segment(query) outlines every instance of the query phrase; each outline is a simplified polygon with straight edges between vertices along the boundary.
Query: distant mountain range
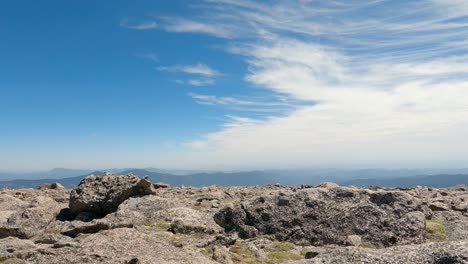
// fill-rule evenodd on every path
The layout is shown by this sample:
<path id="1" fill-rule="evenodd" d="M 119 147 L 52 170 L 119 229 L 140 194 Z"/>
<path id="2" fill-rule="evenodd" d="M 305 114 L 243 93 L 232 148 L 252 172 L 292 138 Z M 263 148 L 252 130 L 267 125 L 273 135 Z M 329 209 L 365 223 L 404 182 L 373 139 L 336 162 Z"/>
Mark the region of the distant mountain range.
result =
<path id="1" fill-rule="evenodd" d="M 420 171 L 410 170 L 397 170 L 393 171 L 381 170 L 357 170 L 353 171 L 329 169 L 327 170 L 277 170 L 259 171 L 229 172 L 189 173 L 189 171 L 180 174 L 168 173 L 164 170 L 152 169 L 128 169 L 121 171 L 115 169 L 111 169 L 112 173 L 125 174 L 132 173 L 141 177 L 147 175 L 152 182 L 163 182 L 171 184 L 173 186 L 194 186 L 198 187 L 216 184 L 227 186 L 249 186 L 273 184 L 277 182 L 286 185 L 315 184 L 326 181 L 330 181 L 335 182 L 341 185 L 401 187 L 413 187 L 418 185 L 432 187 L 449 187 L 459 185 L 468 185 L 468 172 L 455 174 L 444 174 L 424 175 L 412 174 Z M 70 188 L 78 185 L 83 178 L 91 174 L 98 175 L 104 174 L 102 171 L 86 171 L 78 176 L 58 178 L 57 172 L 63 172 L 68 169 L 55 169 L 53 173 L 45 174 L 55 176 L 53 177 L 38 179 L 21 179 L 0 181 L 0 188 L 36 188 L 45 183 L 59 182 L 66 187 Z M 73 172 L 69 170 L 61 175 L 68 175 Z M 79 170 L 73 170 L 74 173 L 83 172 Z M 463 172 L 465 170 L 456 170 Z"/>

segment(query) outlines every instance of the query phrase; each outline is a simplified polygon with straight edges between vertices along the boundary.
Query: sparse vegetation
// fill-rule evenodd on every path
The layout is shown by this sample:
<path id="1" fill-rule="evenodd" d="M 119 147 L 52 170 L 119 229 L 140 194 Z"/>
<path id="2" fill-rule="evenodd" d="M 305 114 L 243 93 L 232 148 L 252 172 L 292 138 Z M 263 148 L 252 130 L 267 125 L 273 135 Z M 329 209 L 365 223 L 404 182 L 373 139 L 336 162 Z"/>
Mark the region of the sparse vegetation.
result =
<path id="1" fill-rule="evenodd" d="M 232 246 L 230 247 L 231 257 L 234 262 L 237 263 L 255 264 L 259 263 L 256 258 L 254 253 L 246 248 L 245 247 L 242 243 L 238 242 L 237 242 Z"/>
<path id="2" fill-rule="evenodd" d="M 205 237 L 209 236 L 203 233 L 193 233 L 189 234 L 175 234 L 167 238 L 166 240 L 173 245 L 177 247 L 182 247 L 185 241 L 191 240 L 202 239 L 207 238 Z"/>
<path id="3" fill-rule="evenodd" d="M 201 251 L 202 254 L 206 256 L 211 257 L 213 256 L 214 251 L 212 247 L 213 246 L 206 246 L 208 247 L 204 247 Z"/>
<path id="4" fill-rule="evenodd" d="M 170 224 L 167 222 L 160 220 L 147 220 L 142 223 L 141 224 L 141 225 L 149 227 L 151 227 L 155 226 L 158 230 L 165 231 L 169 229 L 170 228 Z"/>
<path id="5" fill-rule="evenodd" d="M 0 257 L 0 263 L 5 264 L 25 264 L 26 262 L 20 259 L 16 258 L 12 258 Z"/>
<path id="6" fill-rule="evenodd" d="M 265 263 L 272 264 L 277 264 L 282 263 L 288 260 L 299 260 L 305 258 L 297 253 L 291 252 L 294 248 L 294 244 L 293 244 L 289 242 L 274 242 L 274 245 L 271 247 L 265 248 L 265 251 L 268 252 L 267 259 L 266 257 Z"/>
<path id="7" fill-rule="evenodd" d="M 293 252 L 295 245 L 289 242 L 282 242 L 276 241 L 272 246 L 263 248 L 267 254 L 266 259 L 262 262 L 261 262 L 256 258 L 255 253 L 248 249 L 246 246 L 239 242 L 230 247 L 231 256 L 232 260 L 236 263 L 259 264 L 261 263 L 270 264 L 277 264 L 282 263 L 289 260 L 299 260 L 305 258 L 297 253 Z"/>
<path id="8" fill-rule="evenodd" d="M 443 220 L 437 218 L 434 218 L 426 220 L 426 236 L 429 240 L 436 241 L 445 241 L 447 238 L 447 236 Z"/>

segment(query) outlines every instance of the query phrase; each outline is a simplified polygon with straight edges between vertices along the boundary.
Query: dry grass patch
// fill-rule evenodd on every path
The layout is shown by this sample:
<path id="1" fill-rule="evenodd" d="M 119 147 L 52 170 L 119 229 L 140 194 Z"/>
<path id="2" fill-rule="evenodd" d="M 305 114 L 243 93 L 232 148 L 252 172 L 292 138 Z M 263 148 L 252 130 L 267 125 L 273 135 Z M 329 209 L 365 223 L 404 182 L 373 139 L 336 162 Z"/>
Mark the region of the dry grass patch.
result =
<path id="1" fill-rule="evenodd" d="M 426 220 L 426 236 L 429 240 L 436 241 L 445 241 L 447 238 L 447 236 L 443 220 L 437 218 L 434 218 Z"/>

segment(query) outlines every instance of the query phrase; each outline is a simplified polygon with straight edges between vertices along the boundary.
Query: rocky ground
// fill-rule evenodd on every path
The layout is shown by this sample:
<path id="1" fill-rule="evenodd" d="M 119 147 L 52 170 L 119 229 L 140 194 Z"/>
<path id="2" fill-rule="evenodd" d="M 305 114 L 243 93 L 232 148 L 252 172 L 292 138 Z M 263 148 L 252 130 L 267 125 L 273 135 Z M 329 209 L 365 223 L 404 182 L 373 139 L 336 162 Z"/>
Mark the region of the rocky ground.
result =
<path id="1" fill-rule="evenodd" d="M 37 190 L 29 189 L 1 190 L 0 195 L 0 263 L 169 263 L 292 263 L 468 263 L 468 187 L 437 189 L 422 187 L 409 189 L 340 187 L 332 183 L 325 183 L 315 186 L 290 187 L 286 186 L 238 187 L 173 188 L 161 183 L 155 184 L 132 175 L 107 175 L 86 177 L 76 189 L 68 190 L 57 184 L 45 185 Z"/>

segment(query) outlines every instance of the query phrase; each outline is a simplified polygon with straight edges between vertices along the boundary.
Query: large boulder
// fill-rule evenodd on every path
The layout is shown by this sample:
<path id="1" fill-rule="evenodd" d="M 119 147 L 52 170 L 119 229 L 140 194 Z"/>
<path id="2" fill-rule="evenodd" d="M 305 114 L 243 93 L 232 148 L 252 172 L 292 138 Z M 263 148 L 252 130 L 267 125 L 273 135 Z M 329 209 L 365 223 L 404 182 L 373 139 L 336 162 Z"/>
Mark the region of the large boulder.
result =
<path id="1" fill-rule="evenodd" d="M 69 205 L 71 212 L 76 215 L 82 212 L 91 212 L 96 214 L 99 216 L 103 216 L 116 211 L 120 204 L 132 196 L 142 196 L 151 194 L 155 194 L 155 190 L 152 184 L 147 179 L 143 179 L 131 174 L 121 176 L 110 173 L 106 173 L 101 176 L 89 176 L 82 180 L 76 189 L 71 191 Z"/>
<path id="2" fill-rule="evenodd" d="M 43 263 L 54 264 L 67 263 L 71 264 L 94 263 L 103 263 L 107 264 L 122 263 L 134 263 L 149 264 L 154 263 L 175 264 L 179 263 L 196 264 L 200 263 L 213 264 L 217 263 L 197 251 L 183 248 L 177 248 L 159 237 L 152 234 L 148 234 L 131 228 L 119 228 L 79 237 L 76 239 L 79 243 L 79 247 L 64 247 L 56 249 L 49 254 L 37 253 L 22 257 L 30 263 Z"/>
<path id="3" fill-rule="evenodd" d="M 50 197 L 45 196 L 41 196 L 35 191 L 31 189 L 29 190 L 20 190 L 13 192 L 0 194 L 0 239 L 10 236 L 25 239 L 41 234 L 51 221 L 53 221 L 61 209 L 61 205 Z"/>
<path id="4" fill-rule="evenodd" d="M 239 205 L 226 207 L 215 214 L 214 220 L 228 232 L 238 232 L 240 237 L 245 238 L 253 237 L 259 234 L 273 235 L 277 240 L 290 241 L 298 244 L 318 246 L 328 244 L 349 245 L 349 236 L 357 235 L 361 238 L 363 244 L 368 244 L 378 247 L 385 247 L 402 244 L 419 243 L 424 242 L 425 228 L 425 215 L 421 211 L 421 201 L 401 191 L 376 191 L 348 188 L 326 188 L 320 187 L 296 192 L 292 191 L 278 192 L 268 195 L 260 196 L 244 202 Z"/>
<path id="5" fill-rule="evenodd" d="M 330 247 L 316 248 L 305 255 L 311 259 L 287 262 L 284 264 L 318 264 L 353 263 L 371 264 L 378 263 L 384 264 L 405 263 L 438 264 L 457 264 L 468 263 L 468 241 L 448 241 L 450 242 L 430 243 L 418 245 L 412 245 L 398 246 L 389 248 L 377 249 L 357 247 Z"/>

